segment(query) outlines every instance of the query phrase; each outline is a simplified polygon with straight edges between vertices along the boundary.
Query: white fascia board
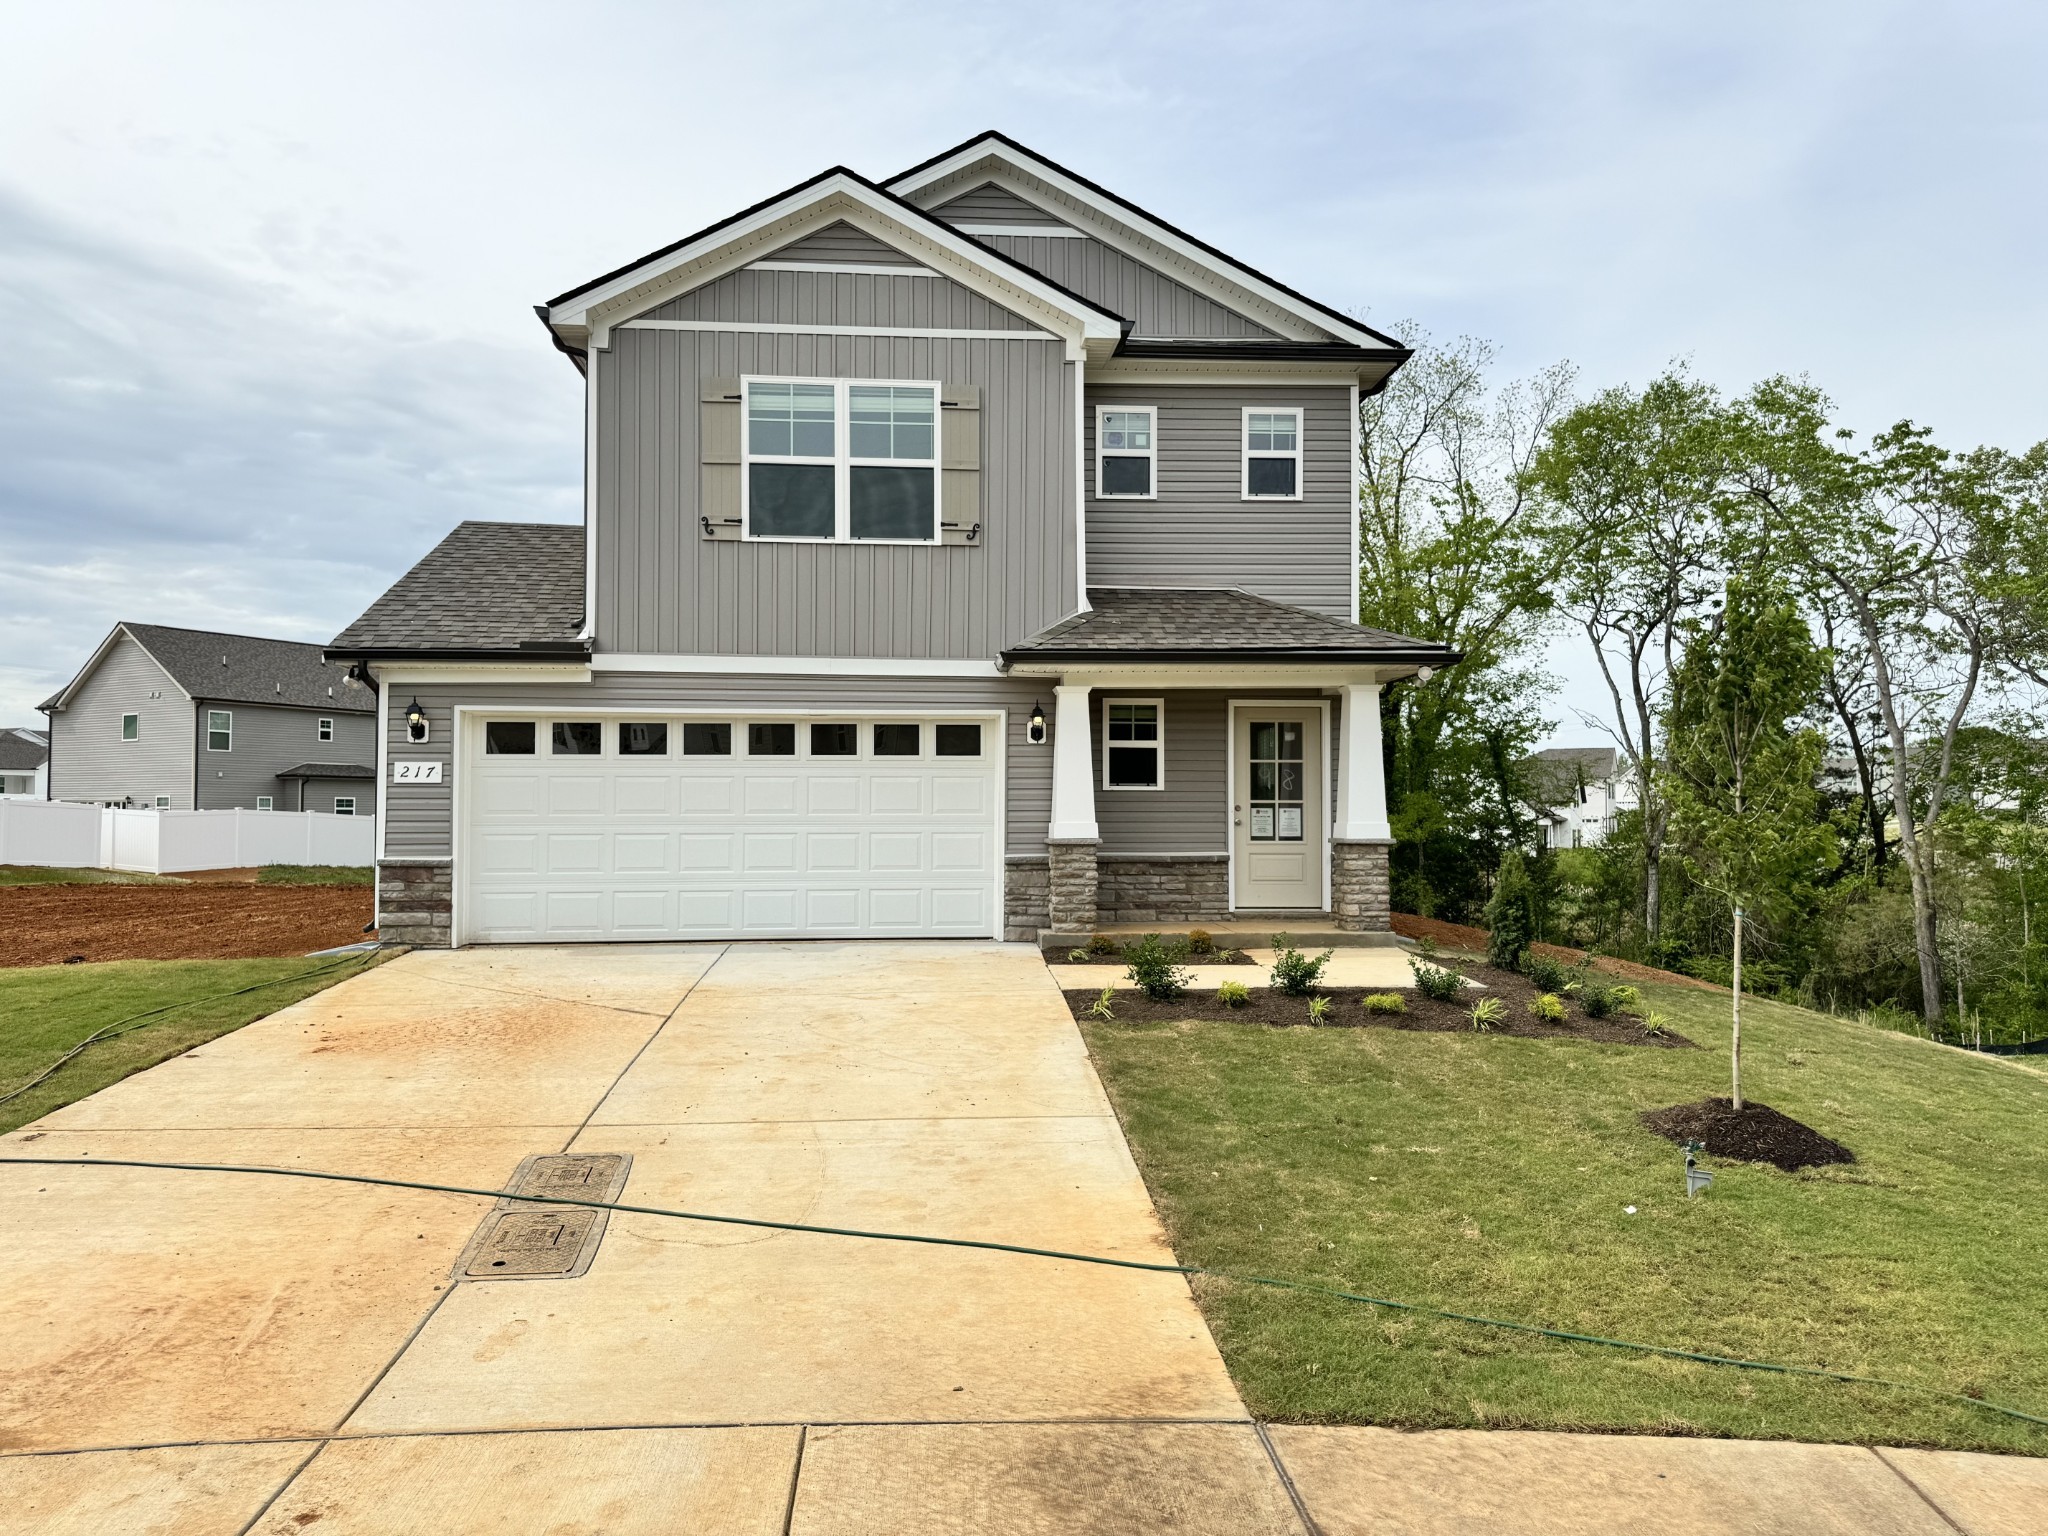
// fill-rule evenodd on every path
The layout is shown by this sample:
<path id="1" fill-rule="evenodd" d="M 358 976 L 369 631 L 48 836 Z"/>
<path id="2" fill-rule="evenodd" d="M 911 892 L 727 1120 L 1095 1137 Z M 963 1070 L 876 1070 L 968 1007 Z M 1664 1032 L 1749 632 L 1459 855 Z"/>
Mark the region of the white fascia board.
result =
<path id="1" fill-rule="evenodd" d="M 588 683 L 593 673 L 590 665 L 582 663 L 488 662 L 378 662 L 371 668 L 381 683 L 394 687 L 474 683 L 516 682 Z"/>
<path id="2" fill-rule="evenodd" d="M 1250 385 L 1359 387 L 1361 369 L 1333 369 L 1329 363 L 1289 363 L 1255 360 L 1191 360 L 1185 361 L 1114 358 L 1089 370 L 1090 384 L 1246 386 Z"/>
<path id="3" fill-rule="evenodd" d="M 1114 689 L 1298 688 L 1324 690 L 1379 682 L 1414 671 L 1412 667 L 1334 666 L 1327 664 L 1251 663 L 1247 664 L 1167 663 L 1074 663 L 1019 661 L 1008 669 L 1012 677 L 1057 678 L 1067 685 Z"/>
<path id="4" fill-rule="evenodd" d="M 1112 348 L 1122 332 L 1116 319 L 1079 304 L 1052 285 L 1014 267 L 990 265 L 986 248 L 940 223 L 910 222 L 896 206 L 853 179 L 836 175 L 709 234 L 702 239 L 577 296 L 574 302 L 551 309 L 548 321 L 554 328 L 586 331 L 591 347 L 607 347 L 611 326 L 745 266 L 801 237 L 806 230 L 842 220 L 899 248 L 909 248 L 931 267 L 992 301 L 1036 319 L 1078 347 L 1106 339 Z"/>
<path id="5" fill-rule="evenodd" d="M 1003 675 L 994 660 L 693 654 L 601 653 L 592 658 L 592 669 L 599 672 L 760 676 L 995 678 Z"/>
<path id="6" fill-rule="evenodd" d="M 1045 163 L 1019 157 L 1015 151 L 995 141 L 981 141 L 914 175 L 888 184 L 889 190 L 923 205 L 921 195 L 968 170 L 1030 202 L 1042 203 L 1043 195 L 1028 184 L 1035 180 L 1093 218 L 1074 221 L 1091 234 L 1136 259 L 1158 268 L 1160 251 L 1173 254 L 1181 271 L 1160 268 L 1221 303 L 1243 309 L 1245 296 L 1255 296 L 1269 313 L 1252 318 L 1285 318 L 1295 329 L 1288 339 L 1314 341 L 1320 332 L 1365 347 L 1383 347 L 1387 343 L 1358 326 L 1344 324 L 1313 309 L 1235 264 L 1219 265 L 1217 258 L 1168 228 L 1113 203 Z M 1158 249 L 1148 252 L 1125 232 L 1134 233 Z M 992 160 L 995 168 L 981 169 Z"/>

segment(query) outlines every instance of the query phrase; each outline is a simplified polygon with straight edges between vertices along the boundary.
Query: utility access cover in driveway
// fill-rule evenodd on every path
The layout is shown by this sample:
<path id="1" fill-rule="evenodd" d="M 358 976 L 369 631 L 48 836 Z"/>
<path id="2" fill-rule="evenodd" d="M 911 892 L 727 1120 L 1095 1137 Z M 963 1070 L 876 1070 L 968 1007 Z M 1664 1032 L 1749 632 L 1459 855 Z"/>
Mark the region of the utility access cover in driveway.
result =
<path id="1" fill-rule="evenodd" d="M 502 1199 L 487 1215 L 456 1264 L 455 1277 L 464 1280 L 573 1278 L 587 1272 L 608 1224 L 608 1213 L 581 1205 L 545 1206 L 530 1199 Z M 632 1165 L 627 1154 L 559 1154 L 531 1156 L 520 1163 L 510 1186 L 513 1195 L 606 1203 L 619 1199 Z"/>

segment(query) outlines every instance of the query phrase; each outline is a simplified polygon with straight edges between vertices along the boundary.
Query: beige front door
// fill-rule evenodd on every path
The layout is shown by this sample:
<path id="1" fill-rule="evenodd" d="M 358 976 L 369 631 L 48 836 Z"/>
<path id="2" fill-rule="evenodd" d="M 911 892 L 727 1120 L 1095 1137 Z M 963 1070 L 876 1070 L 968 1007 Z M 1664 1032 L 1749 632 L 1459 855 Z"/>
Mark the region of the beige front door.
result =
<path id="1" fill-rule="evenodd" d="M 1248 705 L 1235 710 L 1232 823 L 1235 905 L 1241 909 L 1323 909 L 1326 823 L 1320 713 L 1316 708 Z"/>

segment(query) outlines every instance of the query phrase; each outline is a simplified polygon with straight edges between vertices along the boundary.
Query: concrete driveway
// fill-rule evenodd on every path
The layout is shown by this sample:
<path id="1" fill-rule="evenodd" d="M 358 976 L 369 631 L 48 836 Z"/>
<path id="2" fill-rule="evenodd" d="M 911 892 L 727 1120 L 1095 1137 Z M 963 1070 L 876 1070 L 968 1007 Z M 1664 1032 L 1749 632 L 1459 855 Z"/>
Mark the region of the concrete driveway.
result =
<path id="1" fill-rule="evenodd" d="M 588 1272 L 574 1279 L 451 1283 L 451 1266 L 488 1208 L 480 1199 L 228 1174 L 4 1167 L 0 1187 L 11 1230 L 0 1264 L 0 1530 L 41 1532 L 795 1532 L 1053 1530 L 1295 1531 L 1298 1519 L 1181 1279 L 994 1254 L 615 1216 Z M 107 1090 L 4 1139 L 8 1152 L 300 1166 L 498 1188 L 531 1153 L 630 1152 L 626 1201 L 805 1222 L 966 1236 L 1171 1261 L 1149 1201 L 1057 989 L 1032 949 L 984 944 L 524 948 L 410 955 Z"/>

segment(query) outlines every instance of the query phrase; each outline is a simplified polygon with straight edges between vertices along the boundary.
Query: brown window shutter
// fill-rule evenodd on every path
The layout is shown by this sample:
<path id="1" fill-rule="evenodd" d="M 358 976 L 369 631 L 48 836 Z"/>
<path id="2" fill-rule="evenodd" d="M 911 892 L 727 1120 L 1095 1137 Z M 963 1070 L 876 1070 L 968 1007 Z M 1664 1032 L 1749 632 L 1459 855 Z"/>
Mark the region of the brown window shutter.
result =
<path id="1" fill-rule="evenodd" d="M 948 383 L 942 385 L 940 423 L 941 483 L 941 540 L 949 545 L 982 543 L 981 448 L 981 391 L 979 386 Z"/>
<path id="2" fill-rule="evenodd" d="M 706 538 L 736 539 L 740 536 L 743 403 L 741 382 L 736 378 L 713 378 L 703 381 L 700 399 L 700 524 Z"/>

